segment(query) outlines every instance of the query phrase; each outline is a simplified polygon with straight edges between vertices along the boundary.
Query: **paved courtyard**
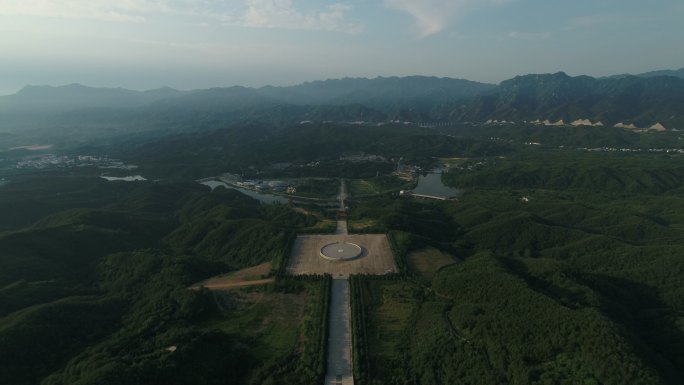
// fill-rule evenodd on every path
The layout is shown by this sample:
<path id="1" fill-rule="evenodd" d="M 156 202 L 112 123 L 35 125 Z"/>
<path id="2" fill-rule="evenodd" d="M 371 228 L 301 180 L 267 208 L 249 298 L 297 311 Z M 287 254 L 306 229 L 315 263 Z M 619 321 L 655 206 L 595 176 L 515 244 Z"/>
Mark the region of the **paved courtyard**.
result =
<path id="1" fill-rule="evenodd" d="M 335 277 L 347 277 L 352 274 L 362 274 L 383 275 L 397 271 L 388 241 L 384 234 L 356 234 L 352 235 L 344 234 L 332 235 L 304 235 L 298 236 L 294 243 L 287 267 L 287 273 L 293 275 L 318 274 L 330 273 Z M 362 252 L 358 258 L 346 261 L 332 261 L 322 258 L 319 253 L 323 246 L 337 242 L 349 242 L 361 246 Z"/>

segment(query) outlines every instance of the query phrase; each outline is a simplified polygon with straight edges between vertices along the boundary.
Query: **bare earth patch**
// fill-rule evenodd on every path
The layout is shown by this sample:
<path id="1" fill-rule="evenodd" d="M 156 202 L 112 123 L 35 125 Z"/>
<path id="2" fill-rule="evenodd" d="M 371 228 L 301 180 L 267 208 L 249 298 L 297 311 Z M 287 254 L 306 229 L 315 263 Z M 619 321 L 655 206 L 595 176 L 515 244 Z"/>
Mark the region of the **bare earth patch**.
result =
<path id="1" fill-rule="evenodd" d="M 392 253 L 386 236 L 381 234 L 334 235 L 306 235 L 298 236 L 294 243 L 287 267 L 287 273 L 293 275 L 320 274 L 330 273 L 335 277 L 347 277 L 352 274 L 365 274 L 382 275 L 397 272 Z M 332 261 L 322 258 L 319 253 L 323 246 L 340 241 L 353 243 L 362 247 L 362 255 L 356 259 L 345 261 Z"/>
<path id="2" fill-rule="evenodd" d="M 188 288 L 192 290 L 199 290 L 202 286 L 210 290 L 224 290 L 228 289 L 267 284 L 275 281 L 275 278 L 266 278 L 270 272 L 272 267 L 271 263 L 267 262 L 259 265 L 233 272 L 215 277 L 196 283 Z"/>

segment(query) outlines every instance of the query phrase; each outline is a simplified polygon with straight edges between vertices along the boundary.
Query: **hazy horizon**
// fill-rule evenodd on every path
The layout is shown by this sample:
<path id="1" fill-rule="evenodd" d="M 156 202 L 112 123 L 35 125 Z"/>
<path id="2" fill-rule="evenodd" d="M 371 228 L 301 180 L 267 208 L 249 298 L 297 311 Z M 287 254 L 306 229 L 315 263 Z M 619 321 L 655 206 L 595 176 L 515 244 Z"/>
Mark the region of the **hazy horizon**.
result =
<path id="1" fill-rule="evenodd" d="M 117 85 L 103 85 L 99 86 L 80 82 L 75 82 L 60 84 L 27 84 L 12 92 L 6 93 L 0 93 L 0 96 L 14 95 L 26 87 L 63 87 L 73 85 L 79 85 L 94 88 L 120 88 L 135 91 L 150 91 L 163 88 L 170 88 L 181 91 L 189 91 L 200 90 L 210 88 L 222 88 L 233 87 L 258 88 L 271 86 L 276 87 L 290 87 L 312 82 L 334 80 L 341 80 L 345 78 L 363 78 L 372 80 L 377 78 L 408 77 L 432 77 L 458 79 L 473 81 L 479 81 L 460 77 L 439 76 L 433 75 L 415 74 L 413 75 L 379 75 L 370 77 L 358 76 L 353 77 L 349 76 L 334 78 L 304 80 L 300 82 L 289 84 L 259 84 L 255 85 L 235 84 L 211 85 L 206 87 L 190 88 L 184 88 L 174 87 L 167 85 L 162 85 L 155 87 L 148 88 L 132 87 L 124 87 Z M 563 72 L 572 77 L 579 76 L 593 76 L 585 74 L 575 74 L 567 73 L 567 71 L 560 70 L 552 73 Z M 657 69 L 652 71 L 669 70 L 679 70 L 679 68 L 666 68 L 662 69 Z M 484 83 L 498 85 L 500 81 L 495 82 L 479 82 Z M 512 77 L 530 75 L 530 74 L 517 74 Z M 626 73 L 607 74 L 606 76 L 626 74 Z M 503 81 L 511 79 L 509 78 L 500 80 Z M 636 74 L 628 74 L 629 75 L 638 75 Z"/>
<path id="2" fill-rule="evenodd" d="M 684 3 L 672 0 L 659 0 L 647 3 L 634 0 L 577 1 L 572 3 L 531 0 L 431 0 L 419 2 L 404 0 L 340 0 L 335 2 L 315 0 L 251 0 L 229 1 L 152 0 L 105 1 L 63 0 L 1 0 L 0 5 L 0 48 L 5 56 L 0 63 L 0 95 L 13 94 L 27 85 L 63 85 L 77 83 L 95 87 L 119 87 L 141 91 L 166 86 L 182 90 L 239 85 L 249 87 L 294 85 L 309 81 L 349 77 L 406 76 L 418 75 L 458 78 L 495 84 L 518 75 L 564 71 L 570 75 L 605 76 L 684 67 L 684 53 L 679 39 L 684 35 Z"/>

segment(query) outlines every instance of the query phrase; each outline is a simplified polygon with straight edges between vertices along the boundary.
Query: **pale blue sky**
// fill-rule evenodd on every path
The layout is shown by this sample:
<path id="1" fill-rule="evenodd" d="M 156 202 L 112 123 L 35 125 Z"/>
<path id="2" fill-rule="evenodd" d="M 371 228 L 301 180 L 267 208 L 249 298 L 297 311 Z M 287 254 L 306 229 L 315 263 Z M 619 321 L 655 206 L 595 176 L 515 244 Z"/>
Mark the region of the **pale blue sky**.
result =
<path id="1" fill-rule="evenodd" d="M 391 0 L 0 0 L 0 94 L 11 94 L 27 84 L 63 85 L 76 82 L 96 86 L 148 89 L 166 85 L 182 89 L 237 85 L 290 85 L 305 81 L 350 76 L 437 75 L 496 83 L 519 74 L 565 71 L 572 75 L 586 74 L 596 76 L 684 67 L 684 0 Z"/>

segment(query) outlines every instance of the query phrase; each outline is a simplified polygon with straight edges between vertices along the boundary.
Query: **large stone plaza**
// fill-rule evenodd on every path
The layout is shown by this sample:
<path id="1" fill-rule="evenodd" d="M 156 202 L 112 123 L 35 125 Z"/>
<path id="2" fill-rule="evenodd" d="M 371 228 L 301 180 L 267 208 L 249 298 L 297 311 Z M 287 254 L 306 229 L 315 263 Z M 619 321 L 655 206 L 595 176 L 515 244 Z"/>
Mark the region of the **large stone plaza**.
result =
<path id="1" fill-rule="evenodd" d="M 382 275 L 396 272 L 395 261 L 385 234 L 332 234 L 330 235 L 299 235 L 295 241 L 291 252 L 287 269 L 287 273 L 292 275 L 321 274 L 329 273 L 336 277 L 347 277 L 352 274 L 361 274 Z M 321 252 L 326 246 L 340 242 L 355 244 L 361 248 L 360 255 L 352 259 L 342 260 L 334 260 L 322 257 Z"/>

